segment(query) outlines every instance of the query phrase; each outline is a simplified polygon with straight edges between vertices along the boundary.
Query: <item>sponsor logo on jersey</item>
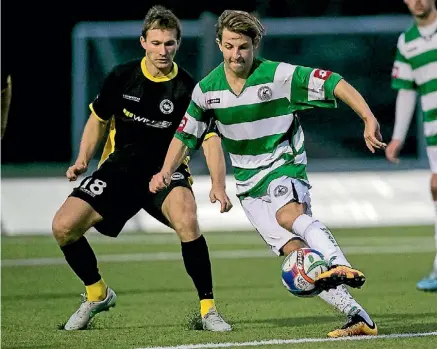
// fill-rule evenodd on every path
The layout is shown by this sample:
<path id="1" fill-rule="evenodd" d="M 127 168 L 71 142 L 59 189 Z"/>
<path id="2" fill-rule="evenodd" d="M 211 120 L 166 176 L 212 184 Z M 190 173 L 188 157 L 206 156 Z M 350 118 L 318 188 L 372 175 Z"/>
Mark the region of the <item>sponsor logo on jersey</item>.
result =
<path id="1" fill-rule="evenodd" d="M 123 93 L 123 98 L 129 100 L 135 101 L 136 102 L 140 102 L 140 98 L 138 97 L 128 95 L 124 94 Z"/>
<path id="2" fill-rule="evenodd" d="M 393 66 L 392 72 L 391 75 L 393 78 L 397 78 L 399 74 L 399 67 L 397 66 Z"/>
<path id="3" fill-rule="evenodd" d="M 142 123 L 152 127 L 159 128 L 168 128 L 171 124 L 172 126 L 172 122 L 163 120 L 151 120 L 145 117 L 139 116 L 133 113 L 128 111 L 127 109 L 123 109 L 123 112 L 125 116 L 133 120 L 133 121 Z"/>
<path id="4" fill-rule="evenodd" d="M 187 123 L 188 120 L 186 116 L 184 116 L 181 121 L 179 125 L 177 130 L 178 132 L 182 132 Z"/>
<path id="5" fill-rule="evenodd" d="M 181 180 L 185 178 L 183 174 L 179 172 L 175 172 L 171 177 L 171 180 Z"/>
<path id="6" fill-rule="evenodd" d="M 220 98 L 215 98 L 211 99 L 208 99 L 207 102 L 208 105 L 212 104 L 216 104 L 220 103 Z"/>
<path id="7" fill-rule="evenodd" d="M 258 90 L 258 95 L 259 99 L 263 101 L 267 101 L 271 99 L 273 94 L 273 93 L 270 87 L 268 86 L 261 86 Z"/>
<path id="8" fill-rule="evenodd" d="M 167 114 L 168 114 L 172 113 L 174 109 L 174 105 L 173 102 L 168 99 L 163 99 L 165 100 L 162 100 L 159 106 L 160 109 L 162 113 Z"/>
<path id="9" fill-rule="evenodd" d="M 314 73 L 314 77 L 317 78 L 324 80 L 327 80 L 332 73 L 333 72 L 325 70 L 317 69 L 316 69 Z"/>

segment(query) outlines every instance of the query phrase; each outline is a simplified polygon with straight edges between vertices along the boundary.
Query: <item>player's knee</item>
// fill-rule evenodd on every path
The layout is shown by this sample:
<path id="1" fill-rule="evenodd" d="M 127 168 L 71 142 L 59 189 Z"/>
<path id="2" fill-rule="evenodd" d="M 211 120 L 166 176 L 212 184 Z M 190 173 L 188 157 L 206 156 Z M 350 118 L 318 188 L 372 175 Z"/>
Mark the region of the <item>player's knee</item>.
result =
<path id="1" fill-rule="evenodd" d="M 58 216 L 55 216 L 52 222 L 52 231 L 53 235 L 60 246 L 63 246 L 75 241 L 80 237 L 75 232 L 72 225 L 70 224 L 64 219 Z"/>
<path id="2" fill-rule="evenodd" d="M 178 219 L 172 222 L 174 229 L 177 233 L 181 241 L 186 242 L 191 241 L 197 239 L 200 235 L 198 224 L 197 216 L 195 212 L 186 213 L 186 212 Z"/>
<path id="3" fill-rule="evenodd" d="M 437 198 L 437 174 L 433 174 L 431 180 L 431 193 L 434 200 L 436 200 Z"/>
<path id="4" fill-rule="evenodd" d="M 298 238 L 294 238 L 296 239 L 289 240 L 281 249 L 282 254 L 285 256 L 289 255 L 289 254 L 298 249 L 308 247 L 308 245 L 302 240 Z"/>
<path id="5" fill-rule="evenodd" d="M 292 202 L 284 206 L 276 212 L 276 219 L 279 225 L 285 229 L 289 231 L 291 231 L 293 224 L 297 217 L 304 213 L 304 205 L 296 202 Z"/>

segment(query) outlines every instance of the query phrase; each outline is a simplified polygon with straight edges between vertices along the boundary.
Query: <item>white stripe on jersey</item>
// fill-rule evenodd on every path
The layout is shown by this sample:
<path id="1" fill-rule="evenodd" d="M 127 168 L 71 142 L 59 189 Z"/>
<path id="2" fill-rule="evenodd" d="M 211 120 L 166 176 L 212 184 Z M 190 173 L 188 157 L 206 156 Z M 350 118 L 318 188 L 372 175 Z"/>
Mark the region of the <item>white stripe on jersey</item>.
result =
<path id="1" fill-rule="evenodd" d="M 219 121 L 216 121 L 220 133 L 226 138 L 237 141 L 255 139 L 268 136 L 285 133 L 289 130 L 294 118 L 294 114 L 287 114 L 289 115 L 284 115 L 260 120 L 228 125 L 223 124 Z"/>

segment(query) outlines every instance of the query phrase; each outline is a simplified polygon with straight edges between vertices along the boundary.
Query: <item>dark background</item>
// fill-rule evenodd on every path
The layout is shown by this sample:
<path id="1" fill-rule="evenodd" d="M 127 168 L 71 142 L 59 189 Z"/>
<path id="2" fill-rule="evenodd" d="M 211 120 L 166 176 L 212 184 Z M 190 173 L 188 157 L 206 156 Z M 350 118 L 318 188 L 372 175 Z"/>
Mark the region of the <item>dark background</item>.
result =
<path id="1" fill-rule="evenodd" d="M 72 155 L 70 146 L 71 92 L 71 31 L 75 24 L 82 21 L 101 21 L 142 20 L 146 12 L 152 5 L 161 4 L 170 8 L 182 19 L 197 19 L 203 11 L 209 11 L 218 15 L 225 9 L 238 9 L 257 12 L 261 17 L 343 16 L 390 14 L 409 14 L 402 0 L 367 1 L 339 0 L 307 1 L 303 0 L 245 1 L 220 1 L 202 2 L 202 7 L 196 6 L 194 1 L 131 1 L 113 2 L 97 0 L 77 0 L 73 2 L 29 2 L 25 5 L 11 1 L 2 3 L 1 16 L 1 61 L 12 58 L 13 94 L 9 122 L 5 137 L 2 142 L 2 163 L 69 162 Z"/>

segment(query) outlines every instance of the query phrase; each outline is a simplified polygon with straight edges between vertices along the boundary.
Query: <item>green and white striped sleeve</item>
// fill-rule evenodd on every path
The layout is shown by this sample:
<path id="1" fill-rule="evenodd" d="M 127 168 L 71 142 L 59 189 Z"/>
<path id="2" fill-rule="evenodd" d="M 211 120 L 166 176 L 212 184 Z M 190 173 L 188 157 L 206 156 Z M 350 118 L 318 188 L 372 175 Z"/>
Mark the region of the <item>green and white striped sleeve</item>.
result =
<path id="1" fill-rule="evenodd" d="M 397 45 L 395 60 L 392 71 L 392 76 L 391 85 L 393 89 L 400 89 L 415 90 L 416 86 L 414 81 L 413 72 L 412 68 L 409 62 L 403 53 L 405 44 L 405 38 L 403 33 L 399 38 Z"/>
<path id="2" fill-rule="evenodd" d="M 205 96 L 198 83 L 195 87 L 192 94 L 192 98 L 185 114 L 174 136 L 183 142 L 189 149 L 199 149 L 205 136 L 208 126 L 209 121 L 205 100 Z"/>
<path id="3" fill-rule="evenodd" d="M 296 66 L 292 76 L 291 89 L 291 103 L 294 110 L 302 110 L 316 107 L 329 108 L 337 108 L 337 100 L 334 94 L 335 87 L 342 78 L 339 74 L 326 70 L 312 68 L 301 66 Z"/>

